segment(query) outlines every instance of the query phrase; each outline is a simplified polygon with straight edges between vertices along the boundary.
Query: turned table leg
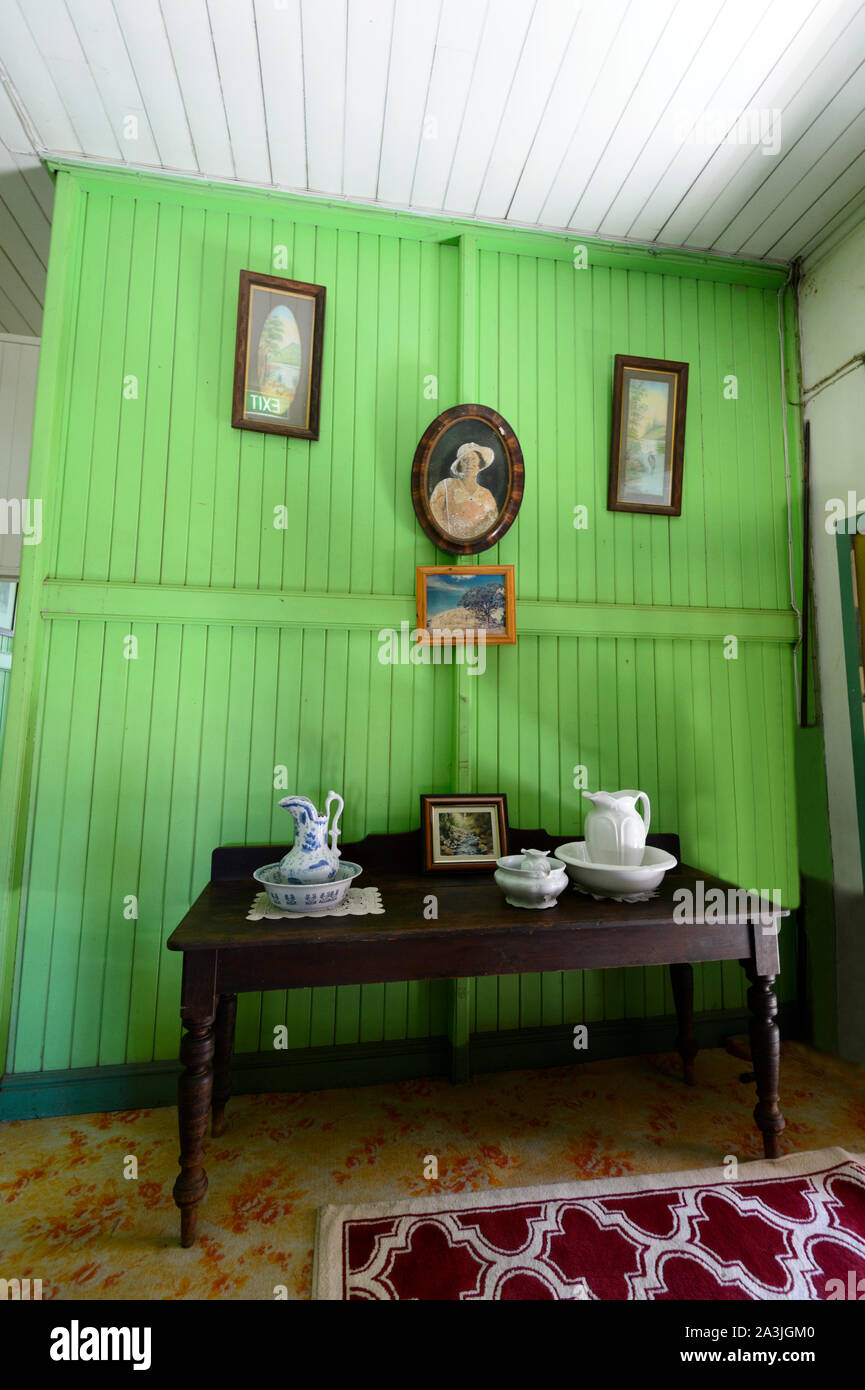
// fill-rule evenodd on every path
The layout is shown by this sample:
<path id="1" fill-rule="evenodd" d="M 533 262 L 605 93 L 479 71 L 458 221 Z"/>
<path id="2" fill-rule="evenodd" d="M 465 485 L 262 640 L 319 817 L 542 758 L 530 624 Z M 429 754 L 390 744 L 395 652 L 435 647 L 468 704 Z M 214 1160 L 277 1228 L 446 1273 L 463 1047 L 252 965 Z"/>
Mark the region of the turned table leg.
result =
<path id="1" fill-rule="evenodd" d="M 231 1093 L 230 1068 L 234 1037 L 237 1006 L 237 995 L 224 995 L 219 998 L 215 1023 L 215 1045 L 213 1069 L 212 1122 L 211 1132 L 213 1136 L 222 1135 L 225 1125 L 225 1108 Z"/>
<path id="2" fill-rule="evenodd" d="M 178 1116 L 181 1151 L 179 1160 L 181 1168 L 173 1189 L 174 1200 L 181 1212 L 181 1245 L 186 1248 L 194 1245 L 197 1220 L 197 1207 L 207 1190 L 207 1177 L 203 1166 L 204 1142 L 210 1108 L 213 1079 L 212 1060 L 214 1052 L 213 1015 L 209 1017 L 183 1019 L 185 1031 L 181 1044 L 180 1058 L 184 1068 L 179 1081 L 178 1102 Z"/>
<path id="3" fill-rule="evenodd" d="M 779 1105 L 778 1091 L 779 1087 L 780 1035 L 776 1020 L 778 1007 L 773 988 L 775 974 L 759 975 L 752 960 L 742 962 L 746 975 L 751 983 L 747 993 L 750 1014 L 749 1027 L 752 1060 L 758 1099 L 754 1112 L 754 1119 L 763 1136 L 765 1158 L 773 1159 L 778 1157 L 778 1137 L 785 1127 L 785 1121 Z"/>
<path id="4" fill-rule="evenodd" d="M 669 965 L 671 982 L 676 1011 L 678 1030 L 675 1045 L 682 1059 L 684 1080 L 689 1085 L 695 1085 L 694 1062 L 698 1049 L 693 1026 L 693 1001 L 694 993 L 692 964 L 687 963 L 678 963 Z"/>

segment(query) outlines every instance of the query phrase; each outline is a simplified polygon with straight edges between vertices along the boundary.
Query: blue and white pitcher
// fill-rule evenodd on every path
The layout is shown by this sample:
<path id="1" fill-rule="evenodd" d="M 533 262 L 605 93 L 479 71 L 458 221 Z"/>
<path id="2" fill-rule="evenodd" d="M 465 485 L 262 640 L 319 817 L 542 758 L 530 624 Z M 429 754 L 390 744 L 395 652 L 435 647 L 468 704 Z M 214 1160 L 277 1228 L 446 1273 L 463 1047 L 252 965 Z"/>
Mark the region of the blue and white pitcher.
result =
<path id="1" fill-rule="evenodd" d="M 295 838 L 293 848 L 280 860 L 279 875 L 286 883 L 317 883 L 328 882 L 336 876 L 339 866 L 340 851 L 337 847 L 338 823 L 344 806 L 343 797 L 331 790 L 327 795 L 324 815 L 319 815 L 314 805 L 305 797 L 294 795 L 280 800 L 279 805 L 289 811 L 295 822 Z M 339 803 L 329 833 L 328 824 L 333 801 Z"/>

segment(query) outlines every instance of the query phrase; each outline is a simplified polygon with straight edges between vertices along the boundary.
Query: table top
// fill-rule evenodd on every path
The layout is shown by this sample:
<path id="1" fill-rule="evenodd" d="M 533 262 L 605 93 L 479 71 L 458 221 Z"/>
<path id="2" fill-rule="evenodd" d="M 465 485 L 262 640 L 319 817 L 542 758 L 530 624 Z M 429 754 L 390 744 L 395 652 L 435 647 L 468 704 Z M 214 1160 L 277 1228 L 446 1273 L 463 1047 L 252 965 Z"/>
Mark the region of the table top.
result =
<path id="1" fill-rule="evenodd" d="M 251 877 L 252 868 L 282 857 L 284 847 L 256 846 L 215 850 L 212 879 L 166 943 L 171 950 L 233 952 L 277 945 L 301 958 L 311 950 L 331 956 L 345 947 L 368 947 L 379 960 L 382 947 L 442 950 L 447 957 L 470 942 L 472 952 L 512 955 L 511 947 L 533 941 L 533 952 L 560 954 L 557 944 L 609 937 L 610 964 L 665 962 L 673 960 L 733 959 L 749 953 L 750 914 L 736 914 L 711 923 L 676 922 L 674 893 L 687 888 L 699 902 L 697 883 L 702 883 L 704 895 L 717 888 L 726 894 L 734 885 L 684 863 L 666 875 L 655 898 L 635 903 L 596 899 L 568 888 L 553 908 L 540 910 L 514 908 L 507 903 L 490 872 L 449 871 L 421 873 L 419 831 L 404 835 L 376 836 L 343 847 L 342 856 L 366 866 L 357 886 L 378 886 L 385 911 L 379 915 L 249 921 L 246 916 L 260 887 Z M 539 830 L 511 832 L 511 845 L 531 844 L 544 850 L 566 841 Z M 656 835 L 649 842 L 678 853 L 677 837 Z M 430 894 L 437 899 L 437 918 L 423 917 Z M 625 935 L 631 949 L 622 949 Z"/>

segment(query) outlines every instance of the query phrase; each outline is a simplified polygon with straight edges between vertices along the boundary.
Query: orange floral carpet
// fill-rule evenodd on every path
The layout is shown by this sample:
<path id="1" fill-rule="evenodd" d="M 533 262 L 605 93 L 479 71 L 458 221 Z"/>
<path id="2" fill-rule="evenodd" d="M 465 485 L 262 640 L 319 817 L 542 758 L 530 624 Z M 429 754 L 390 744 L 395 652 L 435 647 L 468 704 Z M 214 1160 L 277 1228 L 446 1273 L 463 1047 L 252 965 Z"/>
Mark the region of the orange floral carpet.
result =
<path id="1" fill-rule="evenodd" d="M 334 1202 L 379 1202 L 394 1198 L 717 1166 L 732 1154 L 745 1161 L 763 1156 L 753 1120 L 754 1089 L 738 1079 L 747 1065 L 719 1049 L 698 1054 L 696 1088 L 682 1084 L 678 1056 L 665 1055 L 578 1064 L 572 1067 L 485 1075 L 460 1088 L 438 1079 L 340 1090 L 238 1097 L 229 1102 L 226 1134 L 207 1143 L 208 1193 L 200 1209 L 198 1245 L 183 1251 L 171 1191 L 177 1169 L 176 1113 L 171 1108 L 0 1123 L 0 1278 L 42 1279 L 43 1298 L 62 1299 L 304 1299 L 310 1296 L 316 1208 Z M 782 1046 L 781 1099 L 787 1122 L 781 1154 L 835 1146 L 865 1152 L 865 1070 L 792 1043 Z"/>

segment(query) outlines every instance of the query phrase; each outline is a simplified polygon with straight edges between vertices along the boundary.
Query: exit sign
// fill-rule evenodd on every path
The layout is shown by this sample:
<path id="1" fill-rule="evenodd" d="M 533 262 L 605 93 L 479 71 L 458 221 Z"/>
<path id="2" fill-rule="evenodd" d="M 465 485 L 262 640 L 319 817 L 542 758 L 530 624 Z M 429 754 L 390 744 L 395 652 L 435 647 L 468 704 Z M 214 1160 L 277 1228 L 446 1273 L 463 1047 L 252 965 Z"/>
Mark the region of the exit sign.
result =
<path id="1" fill-rule="evenodd" d="M 246 406 L 248 412 L 278 415 L 280 411 L 280 403 L 278 398 L 267 396 L 259 393 L 248 391 Z"/>

